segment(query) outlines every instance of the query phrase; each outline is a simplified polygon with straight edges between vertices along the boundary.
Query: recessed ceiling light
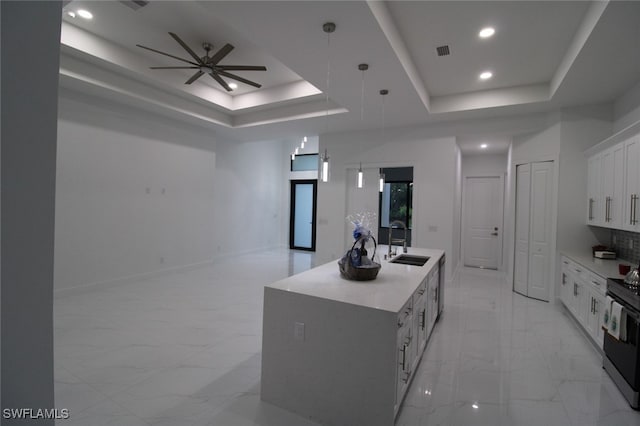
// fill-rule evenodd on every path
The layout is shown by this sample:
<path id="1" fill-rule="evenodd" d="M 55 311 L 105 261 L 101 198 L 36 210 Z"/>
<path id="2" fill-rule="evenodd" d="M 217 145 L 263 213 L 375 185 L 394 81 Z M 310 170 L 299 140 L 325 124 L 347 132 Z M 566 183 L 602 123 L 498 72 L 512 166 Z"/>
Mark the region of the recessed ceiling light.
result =
<path id="1" fill-rule="evenodd" d="M 237 89 L 237 87 L 238 87 L 236 83 L 230 83 L 228 84 L 231 89 Z"/>
<path id="2" fill-rule="evenodd" d="M 93 18 L 93 14 L 92 13 L 88 11 L 83 9 L 79 9 L 77 12 L 77 14 L 81 17 L 85 19 L 90 20 Z"/>
<path id="3" fill-rule="evenodd" d="M 76 13 L 73 11 L 68 11 L 67 14 L 69 17 L 74 18 L 76 17 Z"/>
<path id="4" fill-rule="evenodd" d="M 486 72 L 482 72 L 479 77 L 482 80 L 486 80 L 492 78 L 493 75 L 492 72 L 488 71 L 484 71 Z"/>
<path id="5" fill-rule="evenodd" d="M 479 404 L 477 403 L 473 403 L 472 406 L 472 408 L 477 409 L 479 408 Z"/>
<path id="6" fill-rule="evenodd" d="M 479 33 L 479 37 L 482 38 L 488 38 L 494 35 L 495 33 L 495 29 L 491 27 L 485 27 L 487 28 L 483 28 Z"/>
<path id="7" fill-rule="evenodd" d="M 481 144 L 480 147 L 481 149 L 485 149 L 489 146 L 485 143 L 483 144 Z"/>

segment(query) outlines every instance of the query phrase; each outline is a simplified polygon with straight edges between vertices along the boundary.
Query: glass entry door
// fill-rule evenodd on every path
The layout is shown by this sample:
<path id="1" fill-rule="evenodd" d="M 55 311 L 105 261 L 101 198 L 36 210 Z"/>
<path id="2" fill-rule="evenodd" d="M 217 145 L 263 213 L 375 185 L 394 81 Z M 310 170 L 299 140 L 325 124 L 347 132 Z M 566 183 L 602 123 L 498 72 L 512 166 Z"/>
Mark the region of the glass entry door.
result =
<path id="1" fill-rule="evenodd" d="M 290 226 L 290 248 L 315 251 L 316 235 L 316 209 L 317 187 L 317 180 L 300 180 L 296 181 L 291 181 L 291 203 Z"/>

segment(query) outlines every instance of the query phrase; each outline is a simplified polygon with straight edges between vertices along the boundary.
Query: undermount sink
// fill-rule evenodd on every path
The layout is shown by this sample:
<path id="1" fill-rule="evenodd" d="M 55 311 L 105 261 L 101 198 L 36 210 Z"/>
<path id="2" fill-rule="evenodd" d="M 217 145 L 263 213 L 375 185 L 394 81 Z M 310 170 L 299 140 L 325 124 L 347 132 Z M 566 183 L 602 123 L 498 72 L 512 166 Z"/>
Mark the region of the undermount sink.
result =
<path id="1" fill-rule="evenodd" d="M 389 261 L 389 263 L 394 263 L 410 265 L 415 266 L 423 266 L 430 259 L 426 256 L 421 256 L 405 254 L 401 254 Z"/>

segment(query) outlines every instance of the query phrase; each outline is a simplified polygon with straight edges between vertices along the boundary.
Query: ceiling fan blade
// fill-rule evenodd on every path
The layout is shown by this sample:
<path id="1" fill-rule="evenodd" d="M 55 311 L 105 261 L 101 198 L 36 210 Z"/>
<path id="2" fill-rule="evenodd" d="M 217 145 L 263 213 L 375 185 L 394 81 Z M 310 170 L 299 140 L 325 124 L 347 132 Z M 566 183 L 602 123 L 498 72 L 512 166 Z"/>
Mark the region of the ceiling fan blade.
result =
<path id="1" fill-rule="evenodd" d="M 204 65 L 204 63 L 200 57 L 183 41 L 175 33 L 169 32 L 169 35 L 183 47 L 198 64 Z"/>
<path id="2" fill-rule="evenodd" d="M 217 52 L 212 56 L 209 62 L 209 65 L 215 65 L 233 50 L 235 48 L 232 45 L 227 43 Z"/>
<path id="3" fill-rule="evenodd" d="M 215 73 L 210 73 L 211 77 L 215 79 L 216 81 L 228 91 L 230 91 L 232 90 L 229 86 L 220 76 Z"/>
<path id="4" fill-rule="evenodd" d="M 259 84 L 249 80 L 245 79 L 234 74 L 219 70 L 217 73 L 224 76 L 235 80 L 255 87 L 259 88 L 263 86 Z"/>
<path id="5" fill-rule="evenodd" d="M 184 83 L 187 84 L 191 84 L 203 75 L 204 75 L 204 72 L 200 71 L 198 71 L 190 78 Z"/>
<path id="6" fill-rule="evenodd" d="M 216 65 L 216 68 L 227 71 L 265 71 L 268 69 L 264 66 L 259 66 L 237 65 Z"/>
<path id="7" fill-rule="evenodd" d="M 137 44 L 136 45 L 136 46 L 153 52 L 173 58 L 190 64 L 196 66 L 200 65 L 199 64 L 167 53 L 163 52 L 144 46 Z"/>
<path id="8" fill-rule="evenodd" d="M 201 67 L 195 66 L 183 66 L 185 67 L 177 66 L 159 66 L 157 67 L 148 67 L 151 69 L 198 69 Z"/>

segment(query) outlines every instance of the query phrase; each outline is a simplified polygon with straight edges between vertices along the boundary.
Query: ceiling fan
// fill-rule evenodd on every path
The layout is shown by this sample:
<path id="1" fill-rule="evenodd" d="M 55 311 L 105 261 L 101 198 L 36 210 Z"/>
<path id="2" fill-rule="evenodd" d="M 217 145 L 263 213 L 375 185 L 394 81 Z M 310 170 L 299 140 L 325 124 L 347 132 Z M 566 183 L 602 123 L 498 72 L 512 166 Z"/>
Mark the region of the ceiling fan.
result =
<path id="1" fill-rule="evenodd" d="M 213 47 L 210 43 L 204 42 L 202 45 L 205 51 L 205 56 L 200 57 L 175 33 L 169 32 L 169 35 L 177 41 L 189 54 L 194 60 L 188 60 L 151 48 L 137 44 L 138 47 L 160 54 L 176 59 L 189 64 L 189 66 L 182 66 L 150 67 L 150 69 L 193 69 L 197 70 L 195 74 L 184 83 L 191 84 L 203 75 L 208 74 L 229 92 L 233 89 L 220 77 L 223 76 L 258 88 L 262 85 L 228 72 L 229 71 L 266 71 L 266 66 L 234 65 L 218 65 L 220 61 L 234 49 L 234 46 L 228 43 L 211 56 L 209 54 Z"/>

